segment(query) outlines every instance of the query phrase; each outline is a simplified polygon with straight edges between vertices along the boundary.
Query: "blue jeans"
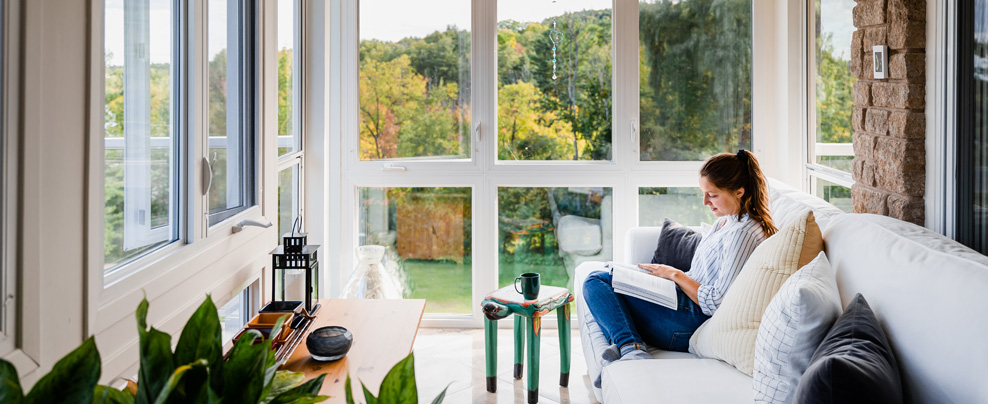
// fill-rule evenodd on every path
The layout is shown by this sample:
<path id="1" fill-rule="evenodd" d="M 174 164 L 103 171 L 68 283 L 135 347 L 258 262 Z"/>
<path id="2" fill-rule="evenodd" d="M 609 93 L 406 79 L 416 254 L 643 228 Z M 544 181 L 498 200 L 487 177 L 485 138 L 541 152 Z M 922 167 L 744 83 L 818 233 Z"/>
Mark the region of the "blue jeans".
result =
<path id="1" fill-rule="evenodd" d="M 615 293 L 611 283 L 612 277 L 609 272 L 597 271 L 590 274 L 583 285 L 584 297 L 591 313 L 609 342 L 620 347 L 632 343 L 644 343 L 665 350 L 687 352 L 689 344 L 689 339 L 695 331 L 709 316 L 705 315 L 699 306 L 677 287 L 678 303 L 678 310 L 674 310 L 633 297 Z"/>

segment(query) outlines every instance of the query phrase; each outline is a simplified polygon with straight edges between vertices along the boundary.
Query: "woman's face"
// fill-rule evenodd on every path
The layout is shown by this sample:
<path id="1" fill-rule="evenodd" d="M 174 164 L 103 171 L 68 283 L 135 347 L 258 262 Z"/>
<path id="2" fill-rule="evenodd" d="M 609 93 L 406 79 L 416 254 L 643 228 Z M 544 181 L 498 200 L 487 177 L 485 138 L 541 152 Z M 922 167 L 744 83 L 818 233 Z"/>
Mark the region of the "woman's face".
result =
<path id="1" fill-rule="evenodd" d="M 718 188 L 705 177 L 701 176 L 699 180 L 699 186 L 703 194 L 704 205 L 709 207 L 715 216 L 719 217 L 738 214 L 740 210 L 740 199 L 744 192 L 744 188 L 732 191 L 724 189 Z"/>

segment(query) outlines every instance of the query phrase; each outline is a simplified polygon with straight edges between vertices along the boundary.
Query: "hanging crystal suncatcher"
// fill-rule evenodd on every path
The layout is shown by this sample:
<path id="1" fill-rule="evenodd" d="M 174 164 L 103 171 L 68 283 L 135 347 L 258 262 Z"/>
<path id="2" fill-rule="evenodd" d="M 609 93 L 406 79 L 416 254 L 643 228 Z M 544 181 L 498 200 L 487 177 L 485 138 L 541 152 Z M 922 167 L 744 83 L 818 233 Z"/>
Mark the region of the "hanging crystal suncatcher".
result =
<path id="1" fill-rule="evenodd" d="M 551 52 L 552 50 L 552 79 L 555 80 L 557 79 L 556 71 L 557 67 L 557 46 L 563 38 L 563 34 L 555 28 L 557 28 L 556 17 L 553 17 L 552 28 L 549 32 L 549 38 L 552 45 Z M 556 0 L 551 3 L 555 4 Z"/>

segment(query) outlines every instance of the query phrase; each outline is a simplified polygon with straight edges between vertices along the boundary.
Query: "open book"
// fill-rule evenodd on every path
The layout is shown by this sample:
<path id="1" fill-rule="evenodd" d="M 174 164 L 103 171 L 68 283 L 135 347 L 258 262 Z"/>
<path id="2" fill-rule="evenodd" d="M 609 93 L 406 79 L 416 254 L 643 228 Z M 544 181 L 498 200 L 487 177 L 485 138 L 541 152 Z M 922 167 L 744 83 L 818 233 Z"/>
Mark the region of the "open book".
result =
<path id="1" fill-rule="evenodd" d="M 675 283 L 670 280 L 652 275 L 647 271 L 634 265 L 612 262 L 608 262 L 607 267 L 611 269 L 612 279 L 612 286 L 615 292 L 634 297 L 675 310 L 678 310 L 678 300 Z"/>

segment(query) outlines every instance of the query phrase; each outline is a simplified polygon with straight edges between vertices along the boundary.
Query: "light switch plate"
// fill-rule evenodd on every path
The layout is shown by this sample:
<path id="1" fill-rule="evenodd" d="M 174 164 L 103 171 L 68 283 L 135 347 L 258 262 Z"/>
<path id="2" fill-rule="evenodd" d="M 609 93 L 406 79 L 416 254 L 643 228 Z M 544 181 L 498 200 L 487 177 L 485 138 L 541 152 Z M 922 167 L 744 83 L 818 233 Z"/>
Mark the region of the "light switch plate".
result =
<path id="1" fill-rule="evenodd" d="M 875 45 L 873 48 L 873 73 L 875 79 L 888 79 L 888 47 L 884 45 Z"/>

